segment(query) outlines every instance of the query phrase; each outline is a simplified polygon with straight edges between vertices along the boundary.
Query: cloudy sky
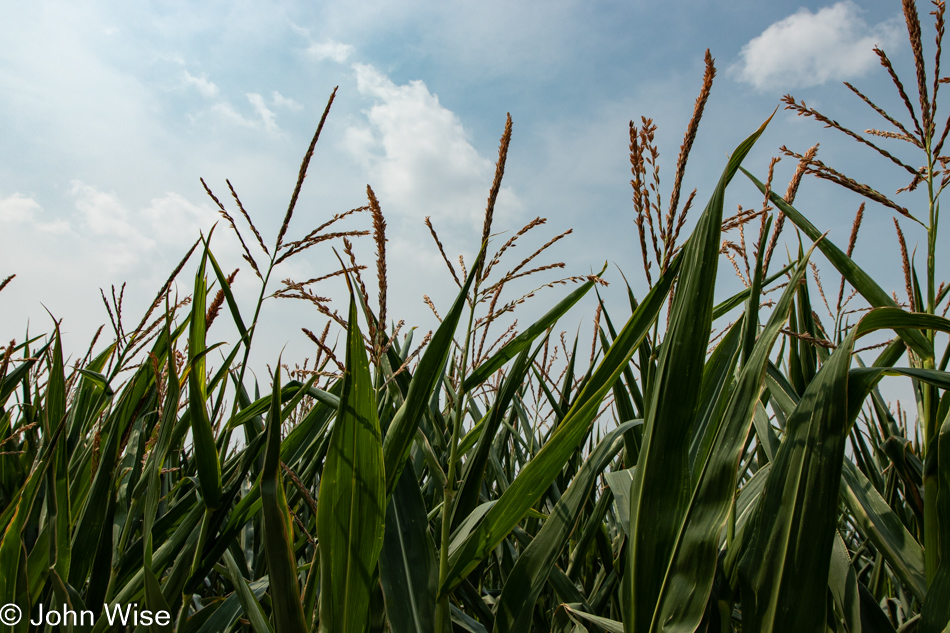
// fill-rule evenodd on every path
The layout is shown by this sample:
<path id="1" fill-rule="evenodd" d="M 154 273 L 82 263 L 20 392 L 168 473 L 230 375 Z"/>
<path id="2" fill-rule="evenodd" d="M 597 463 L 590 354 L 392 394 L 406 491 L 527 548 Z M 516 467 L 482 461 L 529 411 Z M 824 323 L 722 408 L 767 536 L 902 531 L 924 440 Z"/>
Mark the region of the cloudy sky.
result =
<path id="1" fill-rule="evenodd" d="M 680 141 L 701 84 L 705 48 L 710 48 L 719 71 L 687 172 L 685 190 L 697 187 L 703 204 L 731 149 L 771 114 L 787 91 L 859 130 L 884 124 L 840 84 L 848 80 L 897 113 L 899 102 L 871 47 L 883 46 L 912 87 L 912 60 L 898 1 L 822 2 L 579 0 L 325 3 L 301 2 L 115 2 L 42 0 L 9 4 L 0 25 L 0 278 L 17 275 L 0 295 L 0 336 L 21 340 L 28 324 L 33 332 L 49 329 L 47 310 L 63 321 L 68 343 L 83 350 L 93 330 L 108 319 L 98 292 L 127 281 L 126 318 L 135 322 L 194 237 L 220 219 L 198 180 L 202 176 L 233 212 L 225 178 L 234 185 L 268 245 L 273 243 L 295 182 L 298 165 L 333 86 L 340 87 L 288 235 L 297 239 L 336 213 L 364 204 L 366 184 L 373 185 L 389 224 L 390 316 L 433 327 L 421 294 L 430 294 L 444 312 L 454 285 L 422 221 L 430 215 L 451 257 L 475 251 L 506 113 L 511 112 L 515 130 L 493 228 L 505 239 L 537 215 L 549 219 L 517 248 L 522 257 L 569 227 L 575 232 L 551 248 L 548 262 L 565 261 L 564 274 L 586 274 L 610 261 L 608 296 L 625 317 L 620 268 L 639 295 L 645 287 L 630 198 L 627 124 L 645 115 L 657 120 L 666 198 Z M 890 194 L 907 182 L 886 163 L 818 126 L 781 110 L 745 165 L 762 177 L 783 143 L 799 153 L 820 140 L 823 160 Z M 890 211 L 871 204 L 856 257 L 894 289 L 903 287 Z M 264 311 L 267 353 L 274 358 L 282 346 L 310 354 L 299 328 L 320 329 L 326 320 L 308 306 L 268 299 Z M 798 206 L 843 246 L 859 200 L 817 181 L 805 181 Z M 260 289 L 228 227 L 220 225 L 211 245 L 225 269 L 242 268 L 234 287 L 248 311 Z M 272 280 L 305 279 L 331 272 L 337 264 L 331 249 L 318 247 L 280 265 Z M 761 199 L 747 182 L 737 178 L 729 205 L 757 206 Z M 775 169 L 782 190 L 794 166 L 788 158 Z M 911 249 L 924 234 L 904 223 Z M 357 215 L 348 228 L 370 228 L 369 217 Z M 925 41 L 933 41 L 932 26 L 925 14 Z M 548 304 L 565 292 L 550 290 Z"/>

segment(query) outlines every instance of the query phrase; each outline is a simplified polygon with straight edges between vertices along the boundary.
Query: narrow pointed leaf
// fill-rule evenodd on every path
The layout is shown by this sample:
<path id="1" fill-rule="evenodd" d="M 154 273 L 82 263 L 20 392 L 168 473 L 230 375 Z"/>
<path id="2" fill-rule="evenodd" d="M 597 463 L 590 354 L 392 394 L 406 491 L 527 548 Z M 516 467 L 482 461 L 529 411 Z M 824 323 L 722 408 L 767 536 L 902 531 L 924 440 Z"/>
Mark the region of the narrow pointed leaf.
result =
<path id="1" fill-rule="evenodd" d="M 220 464 L 207 409 L 206 346 L 206 288 L 205 269 L 207 249 L 196 274 L 192 303 L 189 336 L 189 410 L 191 414 L 192 434 L 199 481 L 204 501 L 209 508 L 216 509 L 220 506 L 222 488 Z"/>
<path id="2" fill-rule="evenodd" d="M 388 428 L 383 445 L 387 494 L 391 493 L 397 482 L 420 420 L 438 382 L 441 378 L 443 369 L 452 347 L 455 333 L 459 320 L 466 306 L 467 295 L 475 276 L 477 266 L 473 266 L 471 271 L 454 302 L 424 352 L 414 373 L 404 401 L 395 414 Z"/>
<path id="3" fill-rule="evenodd" d="M 763 388 L 771 350 L 788 318 L 797 287 L 807 270 L 807 257 L 811 255 L 811 250 L 801 262 L 753 347 L 729 396 L 726 410 L 718 426 L 706 429 L 712 438 L 710 451 L 698 469 L 698 482 L 692 493 L 689 505 L 676 529 L 678 533 L 658 597 L 653 626 L 656 631 L 692 631 L 699 625 L 706 607 L 716 573 L 720 535 L 726 523 L 736 487 L 738 466 Z"/>
<path id="4" fill-rule="evenodd" d="M 706 354 L 713 315 L 715 285 L 720 251 L 720 238 L 725 190 L 745 157 L 768 124 L 768 119 L 733 152 L 708 203 L 682 253 L 683 263 L 669 318 L 669 323 L 659 358 L 644 422 L 643 443 L 633 481 L 631 505 L 631 538 L 628 545 L 629 592 L 626 596 L 624 627 L 629 633 L 659 630 L 654 615 L 682 520 L 690 501 L 692 476 L 690 465 L 690 439 L 696 419 Z"/>
<path id="5" fill-rule="evenodd" d="M 339 411 L 332 430 L 320 484 L 317 527 L 319 543 L 321 581 L 320 602 L 320 631 L 330 633 L 363 633 L 368 621 L 370 596 L 374 587 L 374 575 L 383 541 L 386 495 L 386 479 L 375 395 L 362 336 L 358 327 L 356 302 L 351 296 L 346 347 L 346 359 Z"/>
<path id="6" fill-rule="evenodd" d="M 807 387 L 787 424 L 788 433 L 775 459 L 751 525 L 751 539 L 739 567 L 744 621 L 754 630 L 799 632 L 823 630 L 830 555 L 837 521 L 836 506 L 845 438 L 847 434 L 847 379 L 855 328 Z M 802 604 L 812 605 L 808 610 L 800 608 Z"/>
<path id="7" fill-rule="evenodd" d="M 436 595 L 438 586 L 438 565 L 434 543 L 428 533 L 428 524 L 424 502 L 413 468 L 406 467 L 388 503 L 383 547 L 379 557 L 380 579 L 385 600 L 387 617 L 394 633 L 430 633 L 435 630 Z"/>
<path id="8" fill-rule="evenodd" d="M 825 239 L 819 243 L 819 249 L 852 286 L 874 307 L 896 307 L 896 302 L 862 269 L 849 257 L 829 240 Z M 822 236 L 821 232 L 797 210 L 789 204 L 776 192 L 770 190 L 770 201 L 810 239 L 815 242 Z M 905 331 L 897 331 L 903 340 L 924 358 L 933 358 L 933 347 L 920 332 L 913 330 Z M 764 194 L 767 186 L 758 180 L 750 173 L 743 168 L 743 172 Z"/>
<path id="9" fill-rule="evenodd" d="M 896 308 L 879 308 L 866 314 L 849 333 L 808 386 L 786 425 L 786 436 L 774 461 L 750 526 L 749 541 L 739 566 L 744 622 L 754 630 L 768 630 L 774 633 L 824 630 L 824 605 L 834 533 L 837 526 L 837 506 L 844 460 L 845 439 L 851 428 L 858 407 L 850 406 L 849 369 L 854 342 L 858 337 L 882 329 L 948 329 L 950 321 L 929 315 L 905 312 Z M 816 605 L 814 609 L 800 609 L 802 604 Z"/>
<path id="10" fill-rule="evenodd" d="M 255 633 L 274 633 L 274 629 L 267 620 L 259 601 L 243 576 L 231 552 L 226 550 L 224 557 L 230 579 L 235 588 L 235 593 L 244 611 L 246 618 L 250 621 Z"/>
<path id="11" fill-rule="evenodd" d="M 445 583 L 440 589 L 440 594 L 447 593 L 478 565 L 481 560 L 508 534 L 527 512 L 543 496 L 588 433 L 604 397 L 624 370 L 662 308 L 673 281 L 679 270 L 680 257 L 676 257 L 625 325 L 551 437 L 518 474 L 476 528 L 463 539 L 452 539 L 449 550 L 449 571 Z"/>
<path id="12" fill-rule="evenodd" d="M 539 595 L 547 582 L 548 576 L 573 529 L 594 484 L 602 472 L 623 446 L 621 435 L 643 421 L 632 421 L 623 424 L 607 433 L 585 461 L 561 498 L 530 544 L 521 554 L 507 578 L 496 608 L 495 633 L 514 633 L 530 630 L 533 612 Z"/>
<path id="13" fill-rule="evenodd" d="M 262 523 L 265 555 L 269 572 L 270 590 L 276 628 L 283 633 L 306 633 L 305 619 L 302 611 L 293 543 L 293 525 L 286 498 L 282 479 L 280 457 L 281 428 L 280 389 L 280 363 L 278 362 L 274 377 L 272 403 L 264 426 L 267 440 L 261 478 Z"/>

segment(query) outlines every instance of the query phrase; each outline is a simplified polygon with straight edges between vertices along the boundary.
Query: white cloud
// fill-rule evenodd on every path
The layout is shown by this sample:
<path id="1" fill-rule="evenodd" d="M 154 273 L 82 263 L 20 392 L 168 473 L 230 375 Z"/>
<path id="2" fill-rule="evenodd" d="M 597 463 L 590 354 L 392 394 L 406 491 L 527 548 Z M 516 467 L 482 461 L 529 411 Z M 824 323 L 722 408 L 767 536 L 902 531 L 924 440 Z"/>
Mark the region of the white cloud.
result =
<path id="1" fill-rule="evenodd" d="M 132 215 L 115 194 L 100 191 L 94 187 L 75 179 L 68 192 L 78 212 L 76 227 L 79 237 L 82 241 L 93 242 L 98 246 L 86 256 L 95 259 L 106 270 L 115 274 L 121 274 L 141 265 L 143 256 L 156 248 L 156 244 L 150 233 L 134 226 Z"/>
<path id="2" fill-rule="evenodd" d="M 215 104 L 209 109 L 225 121 L 230 123 L 239 125 L 243 127 L 255 127 L 256 122 L 245 117 L 235 109 L 231 103 L 226 101 L 221 101 Z"/>
<path id="3" fill-rule="evenodd" d="M 92 270 L 102 271 L 108 275 L 129 278 L 147 271 L 150 261 L 163 260 L 162 254 L 167 247 L 179 248 L 195 239 L 200 230 L 207 230 L 218 218 L 210 207 L 196 205 L 175 192 L 153 199 L 143 208 L 133 211 L 115 193 L 102 191 L 96 187 L 79 180 L 73 180 L 66 193 L 72 207 L 59 211 L 46 211 L 37 200 L 17 193 L 0 200 L 0 224 L 7 244 L 26 243 L 37 252 L 43 252 L 46 260 L 75 271 L 85 269 L 94 279 L 97 275 Z"/>
<path id="4" fill-rule="evenodd" d="M 44 315 L 40 301 L 58 317 L 67 317 L 67 327 L 73 331 L 94 329 L 105 317 L 98 303 L 98 289 L 129 282 L 127 299 L 137 306 L 150 300 L 188 245 L 194 241 L 201 230 L 206 234 L 218 217 L 209 205 L 198 205 L 173 192 L 154 198 L 141 207 L 128 206 L 116 193 L 103 191 L 83 181 L 73 180 L 67 189 L 64 203 L 52 204 L 47 208 L 36 199 L 18 193 L 0 199 L 0 232 L 3 236 L 5 262 L 0 268 L 0 275 L 17 274 L 17 283 L 4 290 L 5 310 L 0 311 L 0 329 L 19 331 L 29 318 Z M 215 252 L 224 262 L 239 258 L 231 239 L 215 239 Z"/>
<path id="5" fill-rule="evenodd" d="M 214 222 L 221 218 L 207 206 L 195 204 L 177 193 L 169 192 L 162 197 L 152 199 L 147 207 L 141 210 L 139 221 L 158 244 L 182 247 L 194 241 L 202 230 L 207 231 Z"/>
<path id="6" fill-rule="evenodd" d="M 287 22 L 290 27 L 295 33 L 309 39 L 310 37 L 310 30 L 304 27 L 300 26 L 291 20 L 287 18 Z"/>
<path id="7" fill-rule="evenodd" d="M 210 99 L 215 98 L 219 95 L 219 88 L 205 77 L 199 77 L 192 75 L 185 69 L 182 75 L 182 82 L 187 86 L 193 87 L 203 96 Z"/>
<path id="8" fill-rule="evenodd" d="M 0 227 L 3 227 L 3 235 L 15 231 L 23 227 L 31 227 L 42 233 L 50 235 L 59 235 L 67 233 L 71 230 L 69 222 L 61 219 L 50 221 L 45 221 L 42 207 L 34 198 L 15 193 L 0 200 Z"/>
<path id="9" fill-rule="evenodd" d="M 398 86 L 372 66 L 355 64 L 358 93 L 376 102 L 365 113 L 367 125 L 348 127 L 343 147 L 368 169 L 374 188 L 387 210 L 417 220 L 429 215 L 465 230 L 480 226 L 488 193 L 494 175 L 494 161 L 480 155 L 469 141 L 469 136 L 455 113 L 441 105 L 437 96 L 431 93 L 421 80 Z M 497 204 L 500 213 L 516 213 L 522 205 L 510 189 L 503 188 Z"/>
<path id="10" fill-rule="evenodd" d="M 26 223 L 32 221 L 37 211 L 40 211 L 40 206 L 34 199 L 15 193 L 10 196 L 0 200 L 0 224 L 15 224 Z"/>
<path id="11" fill-rule="evenodd" d="M 323 42 L 312 42 L 307 49 L 307 53 L 319 61 L 328 59 L 338 63 L 344 63 L 354 51 L 354 46 L 342 43 L 332 40 L 327 40 Z"/>
<path id="12" fill-rule="evenodd" d="M 262 95 L 258 93 L 244 93 L 253 111 L 253 115 L 246 115 L 238 110 L 229 100 L 225 99 L 218 100 L 206 110 L 190 116 L 193 121 L 198 121 L 210 113 L 214 118 L 224 123 L 250 129 L 263 130 L 272 135 L 281 135 L 282 131 L 276 121 L 276 113 L 270 108 Z M 291 106 L 279 104 L 286 108 L 290 108 Z"/>
<path id="13" fill-rule="evenodd" d="M 267 107 L 262 96 L 256 93 L 247 93 L 246 97 L 260 118 L 265 129 L 269 132 L 277 132 L 279 128 L 276 123 L 276 118 L 274 112 Z"/>
<path id="14" fill-rule="evenodd" d="M 298 111 L 304 108 L 302 104 L 291 98 L 285 97 L 275 90 L 272 94 L 272 102 L 276 108 L 278 107 L 293 111 Z"/>
<path id="15" fill-rule="evenodd" d="M 889 20 L 870 27 L 863 19 L 860 8 L 850 0 L 845 0 L 813 13 L 805 8 L 773 24 L 743 47 L 738 61 L 730 69 L 736 78 L 761 90 L 802 88 L 863 75 L 879 62 L 872 47 L 893 47 L 899 42 L 901 26 L 900 19 Z"/>

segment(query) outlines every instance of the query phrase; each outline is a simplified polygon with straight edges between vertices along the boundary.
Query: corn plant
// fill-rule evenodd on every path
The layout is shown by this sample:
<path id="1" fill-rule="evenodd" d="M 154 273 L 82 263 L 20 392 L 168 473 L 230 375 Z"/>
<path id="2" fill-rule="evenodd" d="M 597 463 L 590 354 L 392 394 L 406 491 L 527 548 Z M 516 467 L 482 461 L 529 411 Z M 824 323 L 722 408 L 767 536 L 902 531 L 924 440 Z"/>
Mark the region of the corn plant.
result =
<path id="1" fill-rule="evenodd" d="M 927 191 L 927 211 L 917 214 L 818 161 L 815 148 L 793 156 L 799 163 L 784 196 L 773 191 L 774 159 L 763 183 L 740 165 L 767 128 L 768 120 L 735 148 L 697 217 L 697 191 L 681 196 L 685 171 L 716 72 L 708 50 L 702 87 L 680 149 L 668 202 L 663 204 L 654 122 L 645 118 L 629 128 L 634 224 L 648 290 L 623 306 L 607 305 L 599 294 L 606 273 L 533 281 L 565 266 L 542 260 L 570 231 L 557 234 L 516 264 L 510 256 L 547 223 L 538 217 L 502 241 L 494 214 L 514 125 L 506 121 L 474 261 L 453 263 L 430 220 L 425 221 L 458 291 L 448 302 L 425 298 L 440 324 L 420 342 L 389 314 L 384 206 L 368 186 L 365 204 L 337 214 L 296 240 L 290 238 L 294 209 L 333 99 L 333 95 L 306 153 L 275 241 L 266 242 L 229 181 L 234 212 L 205 185 L 261 288 L 255 304 L 242 306 L 213 250 L 213 231 L 192 245 L 135 327 L 127 331 L 123 289 L 103 295 L 114 337 L 72 361 L 58 327 L 4 347 L 0 375 L 0 617 L 12 631 L 371 632 L 670 631 L 946 631 L 950 617 L 948 351 L 936 349 L 950 322 L 939 312 L 948 292 L 937 280 L 939 197 L 948 181 L 935 124 L 944 5 L 935 3 L 938 61 L 927 84 L 916 6 L 903 2 L 916 63 L 920 110 L 913 108 L 885 53 L 878 53 L 908 109 L 912 124 L 901 124 L 848 85 L 897 129 L 874 134 L 910 143 L 926 157 L 919 169 L 787 96 L 788 108 L 842 130 L 903 168 Z M 929 245 L 923 292 L 897 220 L 907 279 L 907 303 L 899 303 L 852 259 L 865 208 L 859 207 L 847 248 L 842 251 L 793 205 L 803 177 L 810 174 L 841 184 L 919 224 Z M 325 327 L 302 330 L 315 354 L 302 366 L 272 365 L 267 385 L 253 378 L 248 361 L 265 300 L 305 300 Z M 286 259 L 328 245 L 339 246 L 338 265 L 314 280 L 270 282 Z M 910 378 L 916 397 L 916 422 L 884 401 L 877 385 L 885 375 Z M 557 323 L 586 297 L 595 303 L 593 340 L 556 334 Z M 726 215 L 726 190 L 741 170 L 759 190 L 763 206 Z M 535 323 L 518 328 L 519 306 L 570 285 Z M 353 241 L 368 235 L 375 243 L 375 292 L 369 292 Z M 715 281 L 724 258 L 744 284 L 739 293 L 721 297 Z M 841 278 L 834 310 L 824 291 L 818 253 Z M 345 282 L 347 307 L 338 309 L 316 289 L 329 280 Z M 782 266 L 771 262 L 787 221 L 799 229 Z M 178 300 L 171 290 L 190 260 L 195 271 L 190 296 Z M 223 347 L 211 325 L 228 315 L 238 339 Z M 892 340 L 864 346 L 863 337 L 883 330 Z M 372 228 L 345 228 L 369 214 Z"/>

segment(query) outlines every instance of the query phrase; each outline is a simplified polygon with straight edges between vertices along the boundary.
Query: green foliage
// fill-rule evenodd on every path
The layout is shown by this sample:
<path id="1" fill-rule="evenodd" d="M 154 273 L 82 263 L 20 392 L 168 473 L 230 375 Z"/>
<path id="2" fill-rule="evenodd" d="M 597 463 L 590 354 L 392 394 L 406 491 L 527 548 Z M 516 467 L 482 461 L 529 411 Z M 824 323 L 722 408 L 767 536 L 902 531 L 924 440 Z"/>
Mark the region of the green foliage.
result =
<path id="1" fill-rule="evenodd" d="M 512 129 L 506 124 L 476 260 L 459 275 L 428 224 L 458 290 L 435 332 L 414 348 L 414 332 L 386 322 L 385 221 L 371 188 L 367 206 L 340 213 L 299 240 L 287 239 L 295 204 L 330 104 L 309 147 L 277 239 L 269 248 L 251 222 L 255 239 L 240 241 L 261 290 L 250 318 L 204 235 L 184 257 L 134 330 L 123 327 L 122 292 L 108 304 L 114 337 L 73 361 L 60 329 L 4 348 L 0 369 L 0 600 L 35 618 L 40 606 L 93 611 L 96 632 L 110 629 L 104 611 L 130 604 L 171 615 L 166 631 L 352 632 L 807 631 L 947 631 L 950 610 L 950 348 L 939 349 L 950 327 L 940 310 L 950 292 L 934 278 L 940 194 L 948 181 L 926 82 L 917 81 L 923 112 L 898 135 L 927 158 L 913 185 L 927 190 L 927 212 L 916 214 L 817 161 L 813 151 L 799 155 L 799 172 L 784 197 L 740 166 L 766 125 L 737 146 L 697 223 L 681 237 L 693 197 L 679 207 L 679 186 L 715 70 L 708 55 L 706 78 L 680 154 L 670 207 L 661 209 L 652 120 L 630 128 L 636 228 L 649 287 L 639 301 L 628 287 L 629 312 L 618 329 L 612 319 L 626 310 L 597 298 L 592 345 L 555 336 L 554 328 L 602 283 L 604 273 L 549 281 L 523 294 L 510 296 L 518 281 L 561 267 L 535 262 L 563 233 L 505 272 L 511 247 L 545 222 L 535 219 L 499 246 L 491 227 Z M 825 211 L 795 208 L 794 191 L 804 173 L 832 180 L 914 222 L 928 240 L 926 271 L 905 262 L 907 303 L 888 292 L 852 258 L 863 206 L 844 250 L 810 221 Z M 309 366 L 290 368 L 278 361 L 267 385 L 249 381 L 248 360 L 265 299 L 305 299 L 328 324 L 320 335 L 304 330 L 316 347 Z M 340 316 L 311 287 L 323 278 L 269 288 L 271 275 L 287 258 L 335 239 L 349 260 L 324 278 L 344 277 L 350 289 L 349 310 Z M 368 211 L 373 217 L 378 293 L 374 306 L 350 241 L 371 231 L 336 227 Z M 764 196 L 763 210 L 724 217 L 726 189 L 740 169 Z M 541 289 L 575 283 L 526 329 L 504 326 L 514 310 Z M 912 382 L 917 420 L 885 403 L 877 387 L 885 375 Z M 785 221 L 801 231 L 795 254 L 777 273 L 768 268 Z M 168 289 L 200 244 L 192 295 L 176 304 Z M 813 261 L 822 255 L 842 280 L 833 312 Z M 226 303 L 236 340 L 213 343 L 213 326 Z M 745 287 L 727 294 L 718 269 L 725 254 Z M 912 41 L 920 36 L 914 3 L 903 3 Z M 858 343 L 877 331 L 892 339 L 857 350 Z M 337 358 L 330 331 L 345 334 L 343 360 Z M 826 122 L 830 120 L 788 98 L 789 108 Z M 234 218 L 208 189 L 226 221 L 240 237 Z M 744 233 L 761 217 L 750 254 Z M 833 327 L 823 326 L 819 305 L 826 305 Z M 232 188 L 241 216 L 252 221 Z M 11 630 L 30 630 L 25 618 Z"/>

